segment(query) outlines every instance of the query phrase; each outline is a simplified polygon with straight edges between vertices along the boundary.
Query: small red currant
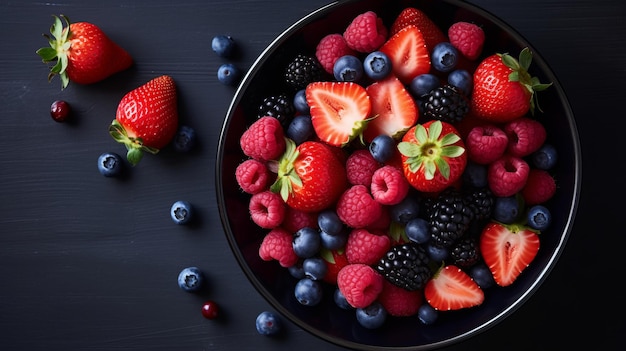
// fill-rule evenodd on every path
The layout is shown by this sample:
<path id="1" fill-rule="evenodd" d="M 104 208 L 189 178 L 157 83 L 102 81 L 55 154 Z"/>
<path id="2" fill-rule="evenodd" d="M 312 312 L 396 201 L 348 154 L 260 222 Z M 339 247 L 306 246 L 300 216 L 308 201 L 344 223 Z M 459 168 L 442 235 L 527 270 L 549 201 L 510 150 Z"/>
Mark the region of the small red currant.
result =
<path id="1" fill-rule="evenodd" d="M 217 318 L 219 314 L 219 308 L 216 302 L 209 300 L 203 304 L 202 309 L 202 315 L 206 318 L 212 320 Z"/>
<path id="2" fill-rule="evenodd" d="M 67 120 L 70 114 L 70 105 L 66 101 L 60 100 L 55 100 L 51 105 L 50 113 L 52 118 L 57 122 L 63 122 Z"/>

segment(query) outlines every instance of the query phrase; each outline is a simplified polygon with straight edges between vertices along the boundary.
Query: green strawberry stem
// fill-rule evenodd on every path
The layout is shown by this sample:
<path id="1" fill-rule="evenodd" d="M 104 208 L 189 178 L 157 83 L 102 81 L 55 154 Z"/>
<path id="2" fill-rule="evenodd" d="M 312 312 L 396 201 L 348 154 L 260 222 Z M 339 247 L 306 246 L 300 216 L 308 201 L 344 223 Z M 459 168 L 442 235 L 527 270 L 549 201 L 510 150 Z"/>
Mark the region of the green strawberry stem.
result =
<path id="1" fill-rule="evenodd" d="M 57 60 L 56 64 L 51 69 L 48 76 L 48 81 L 51 81 L 56 74 L 61 78 L 62 89 L 66 88 L 69 83 L 69 78 L 66 72 L 68 64 L 68 57 L 67 55 L 71 45 L 71 43 L 68 39 L 70 32 L 70 22 L 67 16 L 60 15 L 67 25 L 67 29 L 66 31 L 60 18 L 56 16 L 53 16 L 55 20 L 50 29 L 51 37 L 44 33 L 44 37 L 48 39 L 50 47 L 44 47 L 37 50 L 36 53 L 41 57 L 43 62 L 46 63 Z"/>
<path id="2" fill-rule="evenodd" d="M 270 188 L 270 190 L 276 193 L 279 193 L 284 201 L 288 199 L 293 190 L 294 185 L 301 187 L 302 185 L 302 181 L 298 175 L 294 167 L 295 161 L 299 155 L 295 142 L 289 138 L 285 138 L 286 144 L 286 150 L 278 162 L 277 169 L 277 178 Z"/>
<path id="3" fill-rule="evenodd" d="M 534 109 L 537 108 L 541 113 L 542 111 L 538 103 L 537 92 L 545 90 L 553 84 L 551 83 L 541 83 L 539 78 L 531 76 L 528 71 L 532 62 L 532 53 L 528 47 L 526 47 L 520 52 L 518 61 L 507 53 L 502 54 L 498 54 L 501 58 L 503 63 L 508 67 L 514 71 L 509 74 L 509 81 L 514 81 L 518 82 L 528 90 L 530 94 L 530 111 L 534 116 Z"/>
<path id="4" fill-rule="evenodd" d="M 437 120 L 430 124 L 428 131 L 423 125 L 418 124 L 415 129 L 415 136 L 417 143 L 403 141 L 398 144 L 398 149 L 404 156 L 408 157 L 407 162 L 412 173 L 416 172 L 421 168 L 423 168 L 426 180 L 432 180 L 435 176 L 437 169 L 446 180 L 450 175 L 450 167 L 444 156 L 448 158 L 454 158 L 462 155 L 465 151 L 463 147 L 454 144 L 460 140 L 459 136 L 453 133 L 440 137 L 443 129 L 441 121 Z"/>
<path id="5" fill-rule="evenodd" d="M 160 150 L 155 148 L 144 145 L 141 137 L 130 137 L 124 127 L 115 118 L 112 122 L 109 128 L 109 133 L 113 138 L 116 141 L 125 145 L 127 149 L 127 161 L 133 166 L 137 165 L 143 157 L 143 151 L 153 154 L 157 154 Z"/>

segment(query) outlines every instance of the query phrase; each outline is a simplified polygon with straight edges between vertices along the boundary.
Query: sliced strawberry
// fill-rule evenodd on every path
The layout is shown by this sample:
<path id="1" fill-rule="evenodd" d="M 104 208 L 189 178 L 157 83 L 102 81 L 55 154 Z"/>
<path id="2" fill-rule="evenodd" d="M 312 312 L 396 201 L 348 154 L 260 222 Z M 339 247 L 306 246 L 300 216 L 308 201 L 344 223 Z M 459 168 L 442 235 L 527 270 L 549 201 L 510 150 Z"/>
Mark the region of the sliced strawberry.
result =
<path id="1" fill-rule="evenodd" d="M 406 7 L 399 15 L 393 23 L 390 29 L 390 35 L 393 35 L 408 25 L 415 25 L 423 35 L 426 45 L 429 50 L 432 50 L 437 44 L 448 40 L 440 28 L 421 10 L 411 7 Z"/>
<path id="2" fill-rule="evenodd" d="M 392 63 L 392 71 L 402 82 L 407 85 L 418 75 L 428 73 L 431 67 L 430 56 L 423 36 L 418 27 L 409 24 L 387 40 L 379 50 L 389 56 Z"/>
<path id="3" fill-rule="evenodd" d="M 402 137 L 406 131 L 414 125 L 418 119 L 418 111 L 415 102 L 400 80 L 392 75 L 384 80 L 375 82 L 368 86 L 366 90 L 371 99 L 372 109 L 372 114 L 375 118 L 370 121 L 363 134 L 366 141 L 370 142 L 378 135 L 385 134 L 397 139 Z"/>
<path id="4" fill-rule="evenodd" d="M 533 231 L 526 227 L 518 225 L 505 225 L 495 222 L 491 222 L 485 226 L 480 237 L 480 247 L 485 263 L 488 265 L 497 284 L 501 286 L 507 286 L 513 283 L 524 269 L 533 261 L 540 247 L 539 236 Z"/>
<path id="5" fill-rule="evenodd" d="M 364 87 L 352 82 L 315 82 L 308 85 L 306 89 L 306 98 L 309 105 L 311 118 L 314 129 L 319 139 L 333 146 L 343 146 L 347 144 L 357 136 L 361 134 L 367 124 L 371 109 L 371 101 Z"/>
<path id="6" fill-rule="evenodd" d="M 424 294 L 427 301 L 434 309 L 443 311 L 452 310 L 457 310 L 477 306 L 481 304 L 484 300 L 484 293 L 477 283 L 466 273 L 459 268 L 453 265 L 449 265 L 440 269 L 426 285 L 424 289 Z"/>

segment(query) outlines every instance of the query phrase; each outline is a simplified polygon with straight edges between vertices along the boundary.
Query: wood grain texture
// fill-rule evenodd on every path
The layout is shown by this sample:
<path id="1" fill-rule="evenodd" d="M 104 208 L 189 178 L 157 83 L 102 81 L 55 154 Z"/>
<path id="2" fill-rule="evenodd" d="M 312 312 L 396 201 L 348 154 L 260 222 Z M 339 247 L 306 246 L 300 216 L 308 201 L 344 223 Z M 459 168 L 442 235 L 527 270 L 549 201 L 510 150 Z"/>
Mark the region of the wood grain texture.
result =
<path id="1" fill-rule="evenodd" d="M 278 34 L 307 13 L 330 2 L 326 0 L 294 1 L 141 1 L 119 0 L 92 2 L 73 0 L 49 2 L 0 0 L 0 32 L 6 37 L 0 49 L 0 101 L 2 105 L 0 149 L 0 350 L 342 350 L 286 322 L 286 336 L 276 339 L 259 336 L 253 324 L 257 314 L 271 308 L 246 279 L 230 251 L 219 221 L 214 186 L 215 159 L 220 128 L 234 91 L 218 83 L 214 72 L 223 61 L 211 52 L 210 39 L 217 34 L 231 34 L 242 48 L 242 55 L 234 62 L 245 70 Z M 626 80 L 626 10 L 619 0 L 472 0 L 516 28 L 551 65 L 567 93 L 576 117 L 583 147 L 584 181 L 578 219 L 565 253 L 546 282 L 528 302 L 504 322 L 474 338 L 444 350 L 504 349 L 511 350 L 561 350 L 566 345 L 592 346 L 596 349 L 617 350 L 625 327 L 621 292 L 613 287 L 613 274 L 624 276 L 623 252 L 622 207 L 611 207 L 609 203 L 624 201 L 624 187 L 604 180 L 624 173 L 625 162 L 615 164 L 614 157 L 621 156 L 622 136 L 606 137 L 622 117 L 623 84 Z M 182 157 L 166 149 L 158 157 L 146 156 L 126 179 L 106 179 L 97 172 L 96 157 L 104 151 L 125 152 L 106 132 L 123 93 L 162 73 L 174 76 L 179 88 L 181 120 L 199 130 L 199 146 L 192 154 Z M 92 86 L 72 86 L 61 92 L 59 80 L 46 83 L 47 70 L 34 51 L 47 43 L 40 35 L 48 30 L 52 14 L 67 14 L 71 19 L 97 23 L 136 59 L 132 69 Z M 175 279 L 182 268 L 195 264 L 206 272 L 211 288 L 199 296 L 180 291 Z M 193 227 L 177 226 L 169 219 L 169 206 L 178 199 L 191 201 L 200 219 Z M 51 101 L 61 98 L 71 102 L 77 122 L 66 125 L 56 124 L 48 115 Z M 219 321 L 208 321 L 200 315 L 200 305 L 206 299 L 218 300 L 224 315 Z M 608 322 L 607 315 L 617 316 L 617 322 Z"/>

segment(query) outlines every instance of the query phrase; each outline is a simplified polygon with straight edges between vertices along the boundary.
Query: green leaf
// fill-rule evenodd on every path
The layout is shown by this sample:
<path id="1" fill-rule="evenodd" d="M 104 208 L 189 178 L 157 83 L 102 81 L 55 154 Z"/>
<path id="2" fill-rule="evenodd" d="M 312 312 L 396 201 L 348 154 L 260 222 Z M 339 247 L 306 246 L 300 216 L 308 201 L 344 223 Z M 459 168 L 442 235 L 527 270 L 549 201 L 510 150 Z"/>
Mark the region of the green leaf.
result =
<path id="1" fill-rule="evenodd" d="M 440 158 L 439 158 L 435 160 L 435 162 L 439 170 L 439 171 L 446 180 L 449 178 L 450 174 L 450 169 L 449 165 L 444 159 Z"/>
<path id="2" fill-rule="evenodd" d="M 426 130 L 423 126 L 423 125 L 420 124 L 416 126 L 415 133 L 415 137 L 419 144 L 423 144 L 427 142 L 428 140 L 428 134 Z"/>
<path id="3" fill-rule="evenodd" d="M 508 77 L 509 81 L 514 82 L 520 81 L 520 78 L 519 71 L 514 71 L 510 73 Z"/>
<path id="4" fill-rule="evenodd" d="M 508 54 L 507 55 L 506 53 L 501 55 L 502 62 L 508 67 L 514 70 L 519 70 L 520 66 L 518 61 L 514 58 Z"/>
<path id="5" fill-rule="evenodd" d="M 454 158 L 462 155 L 465 151 L 463 147 L 455 145 L 450 145 L 452 146 L 447 146 L 442 148 L 441 153 L 442 156 L 445 156 L 450 158 Z"/>
<path id="6" fill-rule="evenodd" d="M 424 165 L 424 169 L 425 179 L 430 180 L 432 180 L 433 179 L 437 169 L 437 167 L 434 162 L 425 162 Z"/>
<path id="7" fill-rule="evenodd" d="M 44 47 L 37 50 L 36 53 L 41 57 L 43 62 L 48 62 L 54 60 L 57 56 L 56 50 L 55 50 L 51 47 Z"/>
<path id="8" fill-rule="evenodd" d="M 441 144 L 444 146 L 446 146 L 454 144 L 460 140 L 461 140 L 459 136 L 457 134 L 453 133 L 448 133 L 450 134 L 446 134 L 441 140 Z"/>
<path id="9" fill-rule="evenodd" d="M 533 89 L 535 92 L 540 91 L 546 90 L 548 88 L 553 84 L 551 83 L 541 83 L 539 84 L 533 84 Z"/>
<path id="10" fill-rule="evenodd" d="M 140 149 L 136 148 L 129 148 L 127 152 L 127 159 L 129 163 L 133 166 L 137 165 L 143 157 L 143 153 Z"/>
<path id="11" fill-rule="evenodd" d="M 439 140 L 439 138 L 443 129 L 443 125 L 442 125 L 441 121 L 437 120 L 436 121 L 432 123 L 429 127 L 429 136 L 430 140 Z"/>
<path id="12" fill-rule="evenodd" d="M 334 256 L 333 255 L 331 251 L 325 248 L 321 248 L 320 251 L 320 257 L 331 264 L 334 264 L 335 262 Z"/>
<path id="13" fill-rule="evenodd" d="M 415 157 L 419 156 L 420 152 L 420 146 L 414 143 L 408 142 L 400 142 L 397 146 L 397 147 L 401 154 L 407 157 Z"/>
<path id="14" fill-rule="evenodd" d="M 527 71 L 531 65 L 532 61 L 532 53 L 528 47 L 524 47 L 526 48 L 522 49 L 519 55 L 519 63 L 520 67 L 526 71 Z"/>

